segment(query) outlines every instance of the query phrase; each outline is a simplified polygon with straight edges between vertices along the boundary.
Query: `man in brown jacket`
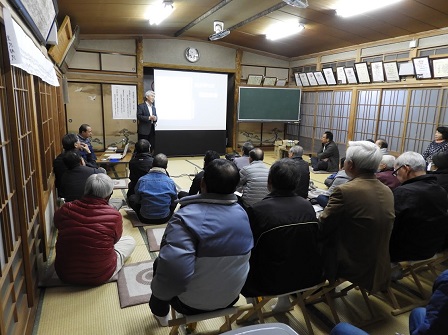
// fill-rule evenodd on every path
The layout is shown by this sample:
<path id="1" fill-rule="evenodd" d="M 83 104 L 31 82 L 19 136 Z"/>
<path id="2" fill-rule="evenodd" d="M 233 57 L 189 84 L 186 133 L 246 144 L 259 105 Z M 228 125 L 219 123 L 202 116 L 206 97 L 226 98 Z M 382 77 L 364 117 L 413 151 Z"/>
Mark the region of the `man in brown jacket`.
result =
<path id="1" fill-rule="evenodd" d="M 328 280 L 343 278 L 371 292 L 376 292 L 386 287 L 390 278 L 389 241 L 394 221 L 394 201 L 392 191 L 378 180 L 374 174 L 382 158 L 382 154 L 376 145 L 367 141 L 359 141 L 355 142 L 349 142 L 344 167 L 347 174 L 352 180 L 336 188 L 329 198 L 329 203 L 320 216 L 320 235 L 322 239 L 326 273 Z"/>

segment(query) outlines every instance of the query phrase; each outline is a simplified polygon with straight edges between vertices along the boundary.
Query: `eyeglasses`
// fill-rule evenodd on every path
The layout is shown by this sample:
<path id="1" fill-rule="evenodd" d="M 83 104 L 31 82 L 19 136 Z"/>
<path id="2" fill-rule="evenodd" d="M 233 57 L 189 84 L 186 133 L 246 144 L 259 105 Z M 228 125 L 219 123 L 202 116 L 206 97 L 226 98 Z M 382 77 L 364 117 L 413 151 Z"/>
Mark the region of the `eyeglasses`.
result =
<path id="1" fill-rule="evenodd" d="M 400 166 L 392 172 L 393 177 L 394 176 L 397 176 L 397 173 L 402 167 L 407 166 L 409 165 L 406 164 L 404 164 Z"/>

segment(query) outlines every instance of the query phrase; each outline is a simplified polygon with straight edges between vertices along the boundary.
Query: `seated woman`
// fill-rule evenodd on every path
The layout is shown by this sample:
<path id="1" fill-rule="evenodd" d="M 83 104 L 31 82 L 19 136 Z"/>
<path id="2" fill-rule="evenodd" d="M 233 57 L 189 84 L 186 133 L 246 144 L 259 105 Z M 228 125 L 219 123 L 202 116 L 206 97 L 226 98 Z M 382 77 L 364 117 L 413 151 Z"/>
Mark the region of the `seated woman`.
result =
<path id="1" fill-rule="evenodd" d="M 448 127 L 440 126 L 436 129 L 434 140 L 434 141 L 431 142 L 428 147 L 422 155 L 423 157 L 427 162 L 427 164 L 431 163 L 433 155 L 439 152 L 443 152 L 448 150 Z"/>

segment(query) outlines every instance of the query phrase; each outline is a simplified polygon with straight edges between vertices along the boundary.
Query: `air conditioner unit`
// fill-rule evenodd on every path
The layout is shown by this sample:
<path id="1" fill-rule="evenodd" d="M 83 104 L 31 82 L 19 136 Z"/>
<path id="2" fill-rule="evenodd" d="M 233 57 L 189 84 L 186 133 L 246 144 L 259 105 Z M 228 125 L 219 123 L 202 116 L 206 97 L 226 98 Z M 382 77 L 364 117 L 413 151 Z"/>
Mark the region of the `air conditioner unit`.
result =
<path id="1" fill-rule="evenodd" d="M 223 30 L 223 31 L 216 33 L 213 34 L 209 36 L 209 40 L 212 41 L 218 40 L 223 38 L 230 34 L 230 31 L 228 30 Z"/>
<path id="2" fill-rule="evenodd" d="M 300 8 L 306 8 L 310 5 L 308 5 L 308 0 L 282 0 L 289 5 Z"/>

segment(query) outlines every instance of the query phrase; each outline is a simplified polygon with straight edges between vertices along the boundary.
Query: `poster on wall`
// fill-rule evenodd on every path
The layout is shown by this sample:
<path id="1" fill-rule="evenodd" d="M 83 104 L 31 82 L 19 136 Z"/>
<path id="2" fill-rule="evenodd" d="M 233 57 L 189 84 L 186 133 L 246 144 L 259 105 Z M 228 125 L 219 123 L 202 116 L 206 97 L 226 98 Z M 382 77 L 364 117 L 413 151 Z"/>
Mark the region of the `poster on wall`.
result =
<path id="1" fill-rule="evenodd" d="M 137 99 L 137 95 L 136 86 L 124 85 L 111 85 L 112 109 L 113 119 L 136 119 Z"/>
<path id="2" fill-rule="evenodd" d="M 343 69 L 346 75 L 348 83 L 351 84 L 357 84 L 358 82 L 356 76 L 355 71 L 353 67 L 348 67 Z"/>
<path id="3" fill-rule="evenodd" d="M 385 80 L 383 65 L 383 62 L 381 61 L 377 62 L 373 62 L 371 63 L 372 79 L 373 82 L 384 82 Z"/>
<path id="4" fill-rule="evenodd" d="M 305 73 L 299 73 L 299 76 L 303 86 L 310 86 L 310 84 L 308 80 L 307 74 Z"/>
<path id="5" fill-rule="evenodd" d="M 391 81 L 400 81 L 399 73 L 398 68 L 397 62 L 393 61 L 395 62 L 387 62 L 383 64 L 384 66 L 386 81 L 390 82 Z"/>
<path id="6" fill-rule="evenodd" d="M 329 85 L 336 85 L 336 81 L 334 75 L 333 69 L 331 68 L 323 68 L 323 72 L 327 83 Z"/>
<path id="7" fill-rule="evenodd" d="M 363 62 L 359 63 L 355 63 L 355 66 L 358 79 L 359 83 L 370 83 L 370 77 L 368 69 L 367 64 L 366 62 Z"/>

